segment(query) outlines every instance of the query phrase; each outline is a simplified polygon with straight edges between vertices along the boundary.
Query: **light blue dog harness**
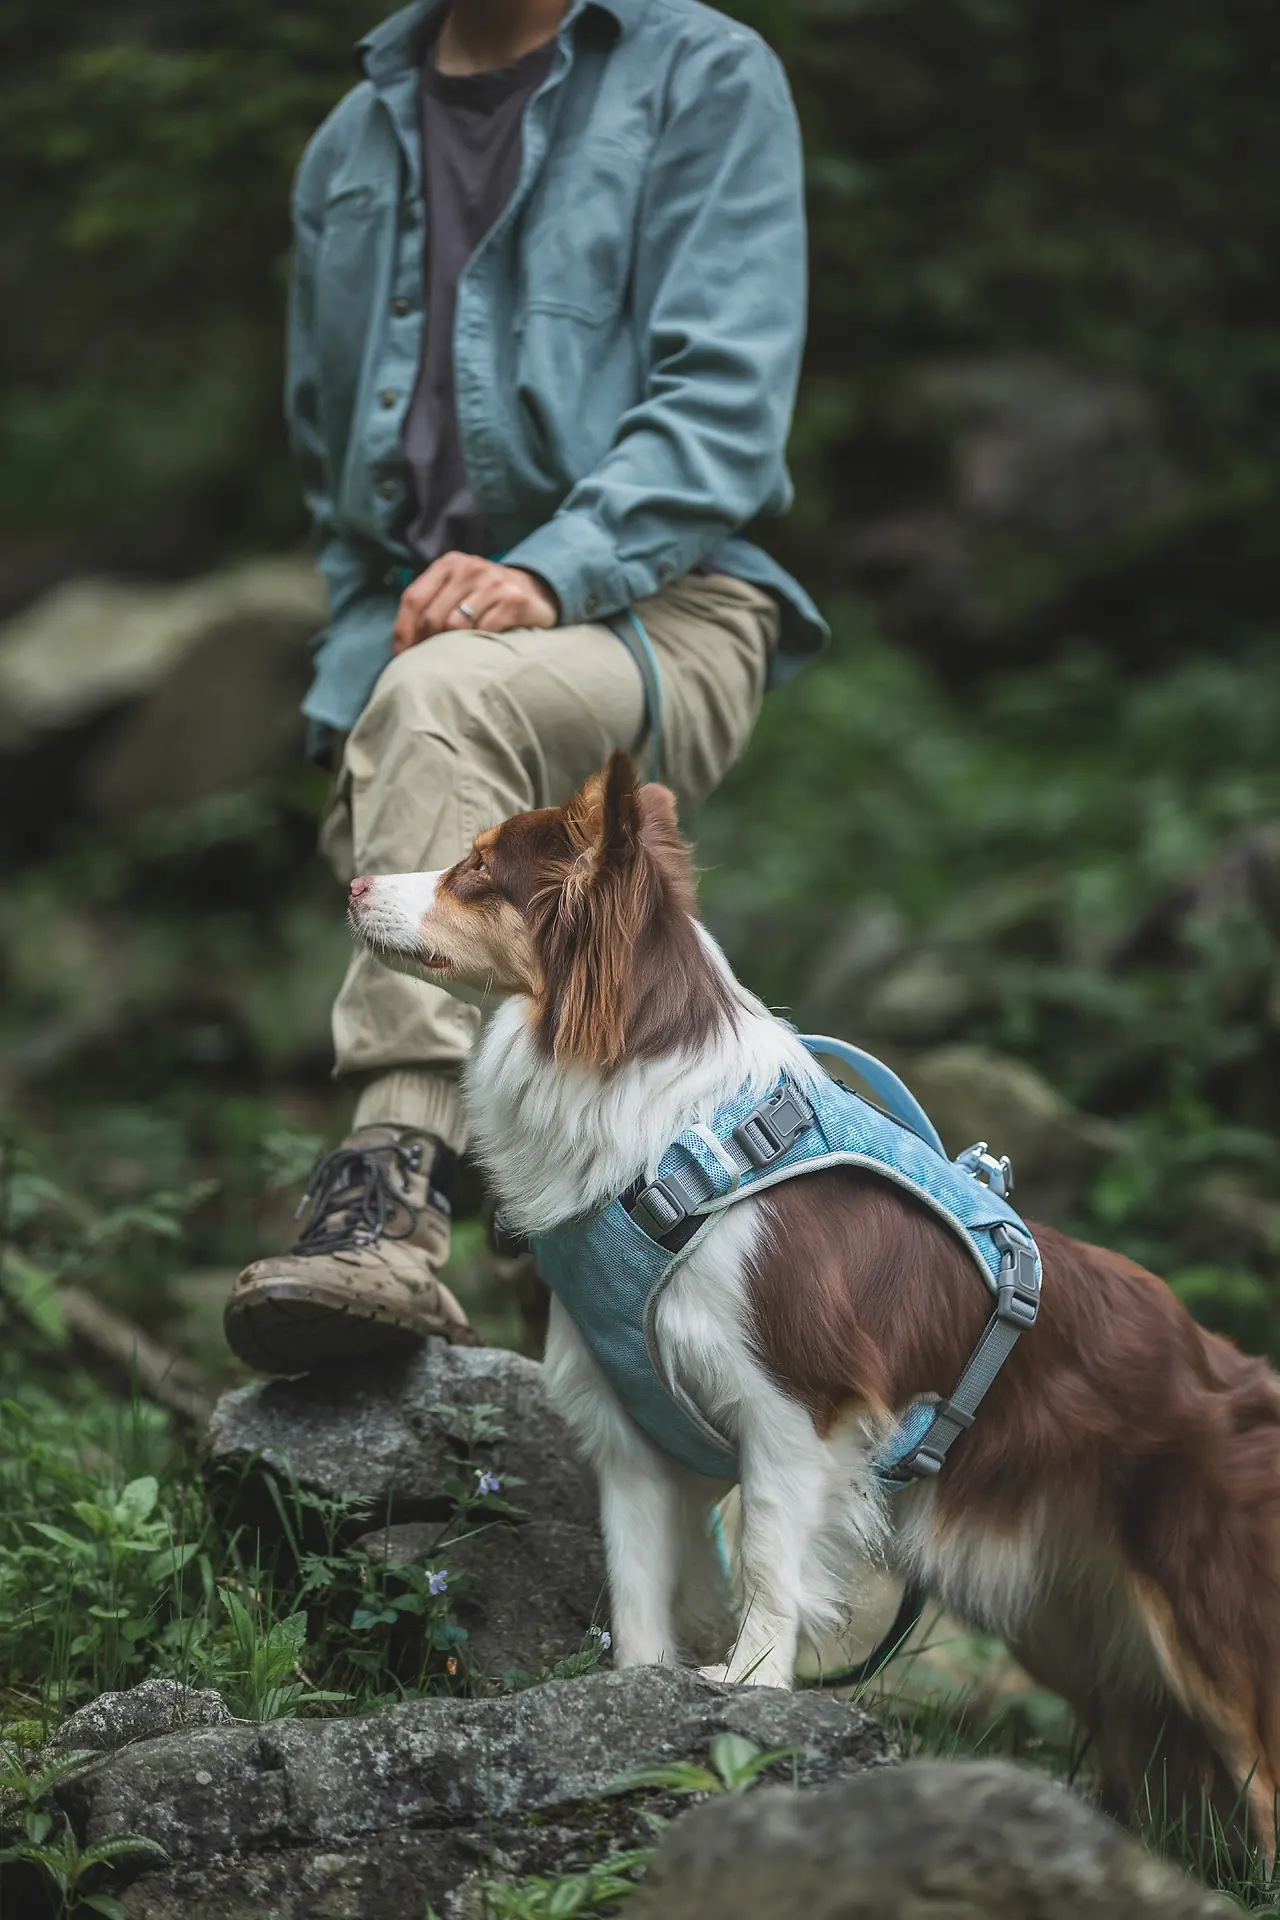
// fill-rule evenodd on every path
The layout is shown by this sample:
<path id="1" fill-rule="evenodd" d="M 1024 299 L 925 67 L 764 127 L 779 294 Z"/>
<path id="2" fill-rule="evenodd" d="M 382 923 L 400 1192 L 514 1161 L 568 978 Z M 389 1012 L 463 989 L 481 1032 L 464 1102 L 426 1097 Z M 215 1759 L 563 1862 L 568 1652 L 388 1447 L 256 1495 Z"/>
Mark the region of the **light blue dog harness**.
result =
<path id="1" fill-rule="evenodd" d="M 1042 1266 L 1033 1237 L 1005 1197 L 1013 1184 L 1009 1162 L 990 1157 L 983 1142 L 950 1161 L 929 1119 L 899 1078 L 871 1055 L 833 1039 L 801 1036 L 810 1054 L 841 1059 L 854 1067 L 889 1111 L 827 1076 L 802 1088 L 786 1076 L 763 1101 L 742 1094 L 717 1109 L 709 1125 L 688 1128 L 666 1148 L 653 1181 L 640 1181 L 605 1208 L 532 1239 L 538 1265 L 633 1419 L 665 1451 L 703 1475 L 732 1482 L 740 1476 L 736 1450 L 662 1366 L 654 1330 L 656 1308 L 666 1285 L 724 1207 L 799 1175 L 840 1166 L 864 1169 L 894 1183 L 933 1211 L 964 1245 L 996 1303 L 991 1317 L 950 1399 L 913 1402 L 875 1459 L 877 1475 L 894 1486 L 936 1476 L 1018 1339 L 1037 1320 Z"/>

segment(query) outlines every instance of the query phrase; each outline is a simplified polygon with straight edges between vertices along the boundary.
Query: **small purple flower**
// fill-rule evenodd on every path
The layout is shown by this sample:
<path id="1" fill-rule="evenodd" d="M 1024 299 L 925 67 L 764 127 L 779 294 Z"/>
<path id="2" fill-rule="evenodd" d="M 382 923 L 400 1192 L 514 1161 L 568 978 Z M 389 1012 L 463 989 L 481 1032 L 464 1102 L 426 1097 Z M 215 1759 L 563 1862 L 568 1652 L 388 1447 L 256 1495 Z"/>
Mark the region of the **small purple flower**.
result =
<path id="1" fill-rule="evenodd" d="M 610 1632 L 606 1629 L 601 1632 L 600 1638 L 601 1646 L 604 1651 L 610 1650 L 612 1642 Z"/>
<path id="2" fill-rule="evenodd" d="M 448 1575 L 447 1570 L 442 1569 L 428 1573 L 428 1590 L 431 1595 L 440 1595 L 446 1591 L 448 1584 Z"/>
<path id="3" fill-rule="evenodd" d="M 496 1494 L 501 1490 L 501 1480 L 490 1471 L 478 1471 L 477 1475 L 478 1483 L 477 1492 L 482 1496 Z"/>

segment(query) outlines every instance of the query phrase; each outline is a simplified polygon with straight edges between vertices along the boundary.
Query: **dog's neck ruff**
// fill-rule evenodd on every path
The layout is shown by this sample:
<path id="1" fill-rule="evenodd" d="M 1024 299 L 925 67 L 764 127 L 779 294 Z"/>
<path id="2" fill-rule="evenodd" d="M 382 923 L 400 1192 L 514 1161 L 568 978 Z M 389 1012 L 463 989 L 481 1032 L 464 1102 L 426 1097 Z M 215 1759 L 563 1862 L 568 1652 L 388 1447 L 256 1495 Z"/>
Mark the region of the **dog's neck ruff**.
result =
<path id="1" fill-rule="evenodd" d="M 738 1479 L 737 1451 L 663 1367 L 653 1324 L 663 1289 L 722 1209 L 785 1180 L 830 1167 L 857 1167 L 893 1182 L 931 1209 L 961 1241 L 997 1302 L 990 1321 L 950 1399 L 914 1403 L 875 1458 L 880 1477 L 895 1484 L 936 1475 L 1022 1331 L 1035 1323 L 1042 1271 L 1034 1239 L 1003 1195 L 1008 1168 L 977 1148 L 948 1161 L 926 1116 L 892 1071 L 855 1049 L 816 1039 L 801 1043 L 814 1053 L 845 1054 L 896 1112 L 888 1113 L 822 1072 L 782 1073 L 764 1098 L 751 1082 L 717 1107 L 707 1123 L 686 1126 L 658 1157 L 655 1179 L 640 1181 L 595 1209 L 531 1235 L 539 1267 L 634 1420 L 660 1448 L 702 1474 L 729 1482 Z"/>

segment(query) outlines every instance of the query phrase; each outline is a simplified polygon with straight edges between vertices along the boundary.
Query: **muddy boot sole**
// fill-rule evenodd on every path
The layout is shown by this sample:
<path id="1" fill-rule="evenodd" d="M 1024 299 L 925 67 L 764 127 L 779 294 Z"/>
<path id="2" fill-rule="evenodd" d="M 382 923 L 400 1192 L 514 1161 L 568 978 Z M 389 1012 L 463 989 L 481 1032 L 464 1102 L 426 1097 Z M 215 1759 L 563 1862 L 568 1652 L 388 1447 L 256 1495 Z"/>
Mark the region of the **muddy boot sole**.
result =
<path id="1" fill-rule="evenodd" d="M 225 1337 L 236 1356 L 256 1371 L 283 1376 L 298 1375 L 320 1368 L 349 1365 L 376 1355 L 411 1351 L 422 1344 L 427 1332 L 414 1329 L 363 1301 L 357 1309 L 348 1291 L 283 1279 L 264 1283 L 246 1296 L 230 1300 L 224 1315 Z"/>

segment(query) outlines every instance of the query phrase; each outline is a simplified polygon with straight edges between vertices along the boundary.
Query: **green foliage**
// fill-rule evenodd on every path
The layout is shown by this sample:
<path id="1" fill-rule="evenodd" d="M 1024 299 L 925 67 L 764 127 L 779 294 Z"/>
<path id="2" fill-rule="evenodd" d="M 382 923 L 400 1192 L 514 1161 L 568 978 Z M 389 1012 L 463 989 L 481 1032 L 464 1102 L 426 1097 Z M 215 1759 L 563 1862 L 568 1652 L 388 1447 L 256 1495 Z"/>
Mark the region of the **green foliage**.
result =
<path id="1" fill-rule="evenodd" d="M 650 1856 L 650 1849 L 639 1849 L 615 1855 L 580 1872 L 550 1876 L 529 1876 L 513 1883 L 488 1880 L 483 1888 L 487 1914 L 493 1920 L 599 1920 L 616 1913 L 635 1888 L 636 1877 L 642 1872 Z"/>
<path id="2" fill-rule="evenodd" d="M 56 1899 L 55 1920 L 91 1912 L 112 1920 L 125 1920 L 125 1909 L 112 1895 L 101 1890 L 102 1871 L 124 1861 L 168 1864 L 166 1850 L 153 1841 L 131 1833 L 107 1836 L 87 1847 L 81 1847 L 65 1815 L 45 1804 L 57 1784 L 96 1754 L 76 1751 L 29 1767 L 18 1749 L 0 1744 L 0 1880 L 7 1865 L 32 1868 Z"/>
<path id="3" fill-rule="evenodd" d="M 86 1383 L 65 1383 L 58 1399 L 22 1376 L 12 1352 L 0 1367 L 22 1399 L 0 1398 L 0 1721 L 43 1725 L 93 1695 L 160 1673 L 221 1690 L 238 1717 L 263 1720 L 304 1711 L 360 1707 L 377 1698 L 482 1684 L 466 1662 L 466 1633 L 452 1612 L 467 1583 L 448 1567 L 450 1541 L 511 1506 L 478 1490 L 475 1472 L 460 1472 L 454 1486 L 458 1507 L 426 1564 L 371 1561 L 347 1542 L 369 1522 L 355 1502 L 332 1501 L 272 1482 L 281 1524 L 267 1536 L 222 1526 L 203 1483 L 157 1411 L 138 1405 L 128 1409 Z"/>
<path id="4" fill-rule="evenodd" d="M 799 1750 L 792 1748 L 761 1749 L 743 1735 L 723 1733 L 714 1737 L 710 1745 L 708 1767 L 689 1762 L 655 1763 L 633 1768 L 613 1780 L 605 1790 L 609 1795 L 628 1793 L 643 1788 L 657 1788 L 676 1793 L 739 1793 L 752 1786 L 766 1769 L 785 1759 L 792 1758 Z"/>

